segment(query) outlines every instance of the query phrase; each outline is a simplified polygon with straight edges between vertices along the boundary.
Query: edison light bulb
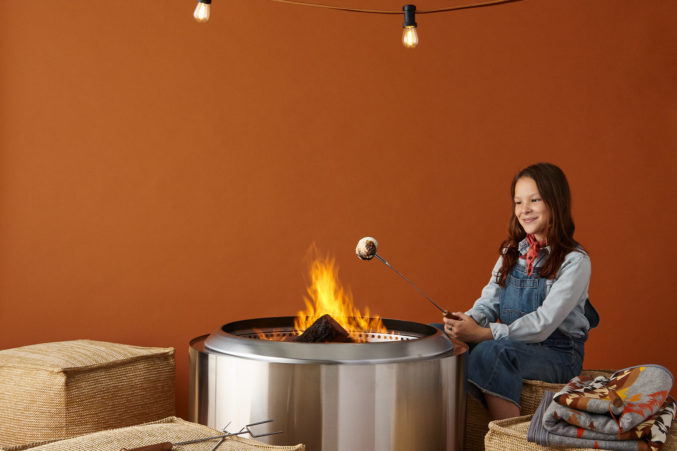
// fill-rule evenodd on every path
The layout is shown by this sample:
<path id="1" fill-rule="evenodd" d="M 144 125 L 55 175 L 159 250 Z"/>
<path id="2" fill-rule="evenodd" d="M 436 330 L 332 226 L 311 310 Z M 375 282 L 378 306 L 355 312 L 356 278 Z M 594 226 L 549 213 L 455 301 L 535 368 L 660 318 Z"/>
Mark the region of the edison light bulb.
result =
<path id="1" fill-rule="evenodd" d="M 208 21 L 210 17 L 210 6 L 211 0 L 207 1 L 199 0 L 193 15 L 195 20 L 200 23 L 203 23 Z"/>
<path id="2" fill-rule="evenodd" d="M 417 25 L 415 21 L 415 16 L 416 6 L 411 4 L 403 5 L 404 17 L 404 22 L 402 26 L 403 28 L 402 41 L 405 48 L 413 48 L 418 45 L 419 41 L 416 29 Z"/>
<path id="3" fill-rule="evenodd" d="M 416 27 L 412 26 L 408 26 L 403 28 L 402 40 L 404 47 L 409 48 L 414 48 L 418 45 L 419 41 L 417 32 Z"/>

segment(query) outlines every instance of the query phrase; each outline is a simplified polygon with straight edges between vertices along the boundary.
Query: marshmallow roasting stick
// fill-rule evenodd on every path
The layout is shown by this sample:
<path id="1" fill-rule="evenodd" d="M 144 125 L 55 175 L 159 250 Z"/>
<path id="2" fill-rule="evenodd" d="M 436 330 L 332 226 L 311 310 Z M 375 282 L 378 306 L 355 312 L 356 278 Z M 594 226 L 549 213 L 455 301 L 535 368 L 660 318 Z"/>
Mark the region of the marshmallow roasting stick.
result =
<path id="1" fill-rule="evenodd" d="M 356 253 L 359 258 L 363 260 L 370 260 L 375 257 L 381 261 L 411 285 L 431 303 L 447 317 L 451 318 L 452 315 L 449 311 L 442 308 L 412 282 L 395 268 L 386 260 L 377 254 L 378 243 L 374 237 L 365 237 L 360 239 L 356 248 Z"/>
<path id="2" fill-rule="evenodd" d="M 212 451 L 216 450 L 229 437 L 247 434 L 255 438 L 266 436 L 279 434 L 284 431 L 269 432 L 269 433 L 255 434 L 250 428 L 257 425 L 274 422 L 273 419 L 266 420 L 252 423 L 246 425 L 238 432 L 230 433 L 226 431 L 227 428 L 230 423 L 224 429 L 224 434 L 185 441 L 176 443 L 165 442 L 133 448 L 123 448 L 119 451 L 170 451 L 174 450 L 176 446 L 181 446 L 204 442 L 208 441 L 219 440 L 212 449 Z"/>

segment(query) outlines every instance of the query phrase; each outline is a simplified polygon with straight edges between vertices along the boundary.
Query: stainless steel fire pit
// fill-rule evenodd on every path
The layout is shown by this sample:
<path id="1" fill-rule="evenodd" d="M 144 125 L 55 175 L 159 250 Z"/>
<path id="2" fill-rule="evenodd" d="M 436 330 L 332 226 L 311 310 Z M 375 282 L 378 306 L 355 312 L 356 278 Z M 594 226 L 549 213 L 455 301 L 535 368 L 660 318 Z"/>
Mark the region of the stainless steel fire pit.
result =
<path id="1" fill-rule="evenodd" d="M 462 355 L 455 355 L 454 345 L 439 330 L 419 323 L 384 319 L 384 326 L 394 333 L 366 335 L 367 343 L 299 343 L 258 339 L 260 333 L 272 339 L 293 335 L 293 316 L 247 320 L 228 323 L 213 333 L 193 339 L 190 346 L 189 415 L 192 420 L 220 430 L 230 422 L 229 431 L 252 422 L 272 418 L 271 430 L 283 430 L 282 434 L 263 439 L 273 445 L 305 443 L 308 451 L 461 450 L 463 424 Z"/>

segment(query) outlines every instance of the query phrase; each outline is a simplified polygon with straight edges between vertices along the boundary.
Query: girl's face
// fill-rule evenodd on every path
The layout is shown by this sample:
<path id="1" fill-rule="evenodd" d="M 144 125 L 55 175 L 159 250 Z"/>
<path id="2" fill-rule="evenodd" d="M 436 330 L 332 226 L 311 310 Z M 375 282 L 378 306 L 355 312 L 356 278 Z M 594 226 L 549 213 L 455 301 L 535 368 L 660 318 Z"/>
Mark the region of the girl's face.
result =
<path id="1" fill-rule="evenodd" d="M 538 242 L 543 242 L 546 238 L 551 215 L 550 210 L 541 197 L 535 181 L 529 177 L 523 177 L 517 180 L 515 187 L 514 208 L 515 215 L 523 228 L 527 234 L 533 234 Z"/>

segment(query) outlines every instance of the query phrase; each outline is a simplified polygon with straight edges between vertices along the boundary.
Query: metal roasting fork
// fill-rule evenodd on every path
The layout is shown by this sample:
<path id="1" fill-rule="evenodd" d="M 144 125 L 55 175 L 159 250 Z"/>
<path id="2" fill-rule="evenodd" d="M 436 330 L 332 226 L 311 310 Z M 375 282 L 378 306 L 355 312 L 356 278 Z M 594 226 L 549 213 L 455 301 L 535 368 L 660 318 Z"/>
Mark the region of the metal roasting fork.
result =
<path id="1" fill-rule="evenodd" d="M 406 281 L 422 295 L 439 310 L 442 312 L 445 317 L 450 318 L 455 318 L 454 315 L 447 310 L 441 307 L 420 289 L 411 281 L 390 264 L 389 262 L 382 257 L 376 253 L 374 253 L 374 256 L 395 272 L 397 274 Z"/>
<path id="2" fill-rule="evenodd" d="M 212 451 L 214 451 L 221 446 L 221 445 L 225 440 L 227 438 L 223 437 L 217 442 L 211 450 Z M 221 430 L 225 433 L 227 433 L 227 429 L 231 422 L 228 422 L 224 428 Z M 242 432 L 246 429 L 244 427 L 240 429 L 240 432 Z"/>
<path id="3" fill-rule="evenodd" d="M 441 307 L 406 277 L 396 269 L 386 260 L 376 253 L 373 254 L 377 258 L 411 285 L 431 303 L 443 313 L 444 317 L 454 319 L 459 319 L 458 316 Z M 454 355 L 462 354 L 468 350 L 468 346 L 465 342 L 458 340 L 460 339 L 453 338 L 447 335 L 454 345 Z"/>
<path id="4" fill-rule="evenodd" d="M 251 423 L 244 426 L 240 431 L 231 433 L 227 432 L 226 430 L 230 423 L 229 422 L 223 430 L 225 434 L 208 437 L 175 443 L 165 442 L 139 447 L 133 448 L 123 448 L 119 451 L 171 451 L 176 446 L 182 446 L 214 440 L 219 440 L 212 449 L 212 451 L 216 450 L 228 437 L 237 436 L 247 434 L 254 438 L 279 434 L 283 432 L 282 430 L 268 433 L 255 434 L 250 427 L 273 422 L 273 419 Z"/>

